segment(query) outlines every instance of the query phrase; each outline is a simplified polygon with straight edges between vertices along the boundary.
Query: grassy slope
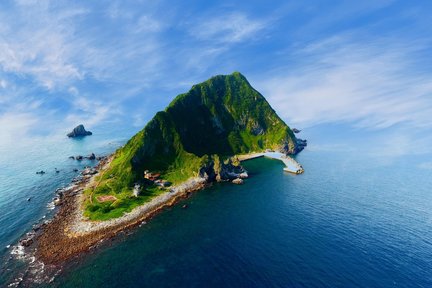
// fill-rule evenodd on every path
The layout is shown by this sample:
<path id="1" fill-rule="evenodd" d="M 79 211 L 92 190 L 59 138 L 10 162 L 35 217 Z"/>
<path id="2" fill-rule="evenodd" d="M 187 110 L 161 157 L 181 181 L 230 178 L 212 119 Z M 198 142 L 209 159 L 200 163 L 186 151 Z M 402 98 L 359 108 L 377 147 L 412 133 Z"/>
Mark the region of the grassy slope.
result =
<path id="1" fill-rule="evenodd" d="M 113 162 L 101 177 L 101 183 L 93 193 L 94 197 L 103 194 L 115 195 L 119 200 L 102 204 L 93 199 L 93 205 L 88 200 L 85 204 L 85 213 L 90 219 L 99 220 L 104 220 L 117 217 L 161 193 L 159 189 L 143 182 L 143 170 L 157 171 L 161 173 L 163 178 L 176 184 L 196 175 L 201 167 L 210 160 L 219 160 L 219 155 L 223 158 L 237 154 L 258 151 L 268 148 L 277 149 L 285 142 L 293 150 L 295 138 L 290 128 L 280 119 L 261 94 L 252 88 L 244 76 L 237 72 L 226 76 L 216 76 L 200 84 L 193 86 L 189 92 L 177 96 L 164 111 L 158 112 L 145 128 L 131 138 L 125 146 L 116 151 Z M 131 196 L 132 187 L 135 182 L 140 182 L 145 187 L 145 191 L 137 198 Z"/>

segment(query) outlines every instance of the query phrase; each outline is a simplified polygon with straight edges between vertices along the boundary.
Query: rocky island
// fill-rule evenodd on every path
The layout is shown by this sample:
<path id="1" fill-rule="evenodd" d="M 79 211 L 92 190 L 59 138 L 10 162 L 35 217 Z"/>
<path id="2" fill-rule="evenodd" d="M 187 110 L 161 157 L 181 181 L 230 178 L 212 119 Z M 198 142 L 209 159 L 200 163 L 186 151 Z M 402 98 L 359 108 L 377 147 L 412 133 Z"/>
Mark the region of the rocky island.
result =
<path id="1" fill-rule="evenodd" d="M 92 135 L 92 132 L 86 130 L 82 124 L 81 124 L 77 126 L 71 132 L 66 135 L 70 138 L 78 137 L 82 137 Z"/>
<path id="2" fill-rule="evenodd" d="M 306 142 L 295 137 L 293 132 L 275 112 L 262 95 L 253 88 L 242 74 L 236 72 L 230 75 L 219 75 L 192 87 L 187 93 L 177 96 L 164 111 L 158 112 L 148 124 L 113 154 L 101 160 L 97 167 L 83 171 L 79 179 L 62 191 L 57 200 L 59 208 L 55 217 L 31 235 L 31 239 L 25 242 L 28 250 L 33 252 L 37 259 L 47 267 L 60 264 L 72 257 L 91 248 L 101 240 L 114 236 L 120 231 L 136 226 L 166 206 L 174 204 L 177 200 L 205 187 L 215 181 L 229 181 L 240 185 L 249 175 L 241 165 L 241 161 L 255 157 L 259 154 L 274 151 L 285 157 L 296 154 L 304 148 Z M 291 162 L 296 160 L 289 158 Z"/>

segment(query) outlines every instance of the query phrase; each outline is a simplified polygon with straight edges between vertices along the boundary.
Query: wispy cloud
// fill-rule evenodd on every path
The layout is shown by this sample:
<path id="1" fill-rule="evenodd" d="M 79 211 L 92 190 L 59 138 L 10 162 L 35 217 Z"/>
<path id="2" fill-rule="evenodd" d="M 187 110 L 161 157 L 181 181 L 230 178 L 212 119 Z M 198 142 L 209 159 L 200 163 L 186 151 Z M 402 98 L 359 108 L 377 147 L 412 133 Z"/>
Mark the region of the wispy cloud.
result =
<path id="1" fill-rule="evenodd" d="M 211 18 L 204 17 L 195 22 L 189 24 L 192 26 L 189 33 L 195 37 L 202 40 L 209 40 L 221 43 L 236 43 L 251 39 L 258 36 L 257 34 L 266 28 L 267 24 L 266 21 L 262 20 L 252 19 L 243 13 L 237 12 L 231 12 L 233 13 L 223 14 L 219 16 Z"/>
<path id="2" fill-rule="evenodd" d="M 38 123 L 38 119 L 31 114 L 25 113 L 19 113 L 21 114 L 13 113 L 8 113 L 0 115 L 0 127 L 3 127 L 0 130 L 0 149 L 1 153 L 5 153 L 6 149 L 12 145 L 18 140 L 25 137 L 32 128 Z"/>
<path id="3" fill-rule="evenodd" d="M 432 127 L 432 104 L 430 100 L 432 96 L 432 83 L 428 80 L 432 77 L 432 73 L 419 73 L 411 67 L 420 59 L 414 55 L 427 47 L 418 42 L 414 45 L 401 45 L 391 39 L 377 40 L 373 42 L 363 43 L 353 40 L 349 37 L 336 37 L 312 44 L 297 52 L 293 57 L 302 60 L 295 71 L 289 68 L 283 69 L 278 69 L 274 76 L 270 76 L 266 80 L 257 82 L 258 86 L 270 100 L 274 106 L 289 122 L 297 125 L 308 126 L 330 122 L 352 122 L 359 127 L 376 128 L 384 128 L 401 123 L 416 127 Z"/>
<path id="4" fill-rule="evenodd" d="M 65 117 L 65 124 L 68 125 L 73 126 L 77 123 L 86 123 L 86 125 L 90 127 L 98 124 L 102 122 L 115 122 L 119 115 L 123 114 L 122 113 L 120 108 L 114 104 L 110 103 L 105 103 L 101 101 L 93 100 L 87 97 L 77 97 L 74 103 L 73 111 Z"/>
<path id="5" fill-rule="evenodd" d="M 69 44 L 69 38 L 73 32 L 70 27 L 63 25 L 72 19 L 86 13 L 85 9 L 73 8 L 55 13 L 49 13 L 49 1 L 39 2 L 33 2 L 25 1 L 13 8 L 14 12 L 8 11 L 0 12 L 0 24 L 3 28 L 0 33 L 0 65 L 5 72 L 18 74 L 24 77 L 29 76 L 48 89 L 53 89 L 57 84 L 62 83 L 70 79 L 78 79 L 82 78 L 82 71 L 71 60 L 77 52 Z M 28 9 L 31 9 L 33 13 L 28 13 Z"/>

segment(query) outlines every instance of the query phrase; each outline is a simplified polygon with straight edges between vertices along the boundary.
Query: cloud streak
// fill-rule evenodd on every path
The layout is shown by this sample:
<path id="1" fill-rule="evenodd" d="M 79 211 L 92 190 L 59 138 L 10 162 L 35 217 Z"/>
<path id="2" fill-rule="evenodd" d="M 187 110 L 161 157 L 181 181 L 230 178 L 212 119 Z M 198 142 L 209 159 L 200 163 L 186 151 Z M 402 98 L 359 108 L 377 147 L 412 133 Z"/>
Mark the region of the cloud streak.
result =
<path id="1" fill-rule="evenodd" d="M 399 124 L 404 124 L 414 127 L 432 127 L 432 104 L 430 100 L 432 96 L 432 84 L 429 80 L 432 75 L 420 74 L 410 68 L 415 64 L 412 59 L 417 59 L 414 55 L 425 47 L 420 45 L 410 46 L 392 43 L 385 40 L 367 44 L 357 42 L 347 38 L 336 37 L 312 44 L 297 52 L 294 56 L 300 59 L 305 59 L 294 72 L 287 68 L 278 70 L 276 78 L 271 76 L 257 85 L 271 101 L 276 109 L 291 123 L 304 126 L 311 126 L 323 123 L 336 122 L 350 122 L 359 127 L 379 129 Z"/>
<path id="2" fill-rule="evenodd" d="M 264 30 L 268 23 L 263 20 L 252 19 L 243 13 L 237 12 L 233 12 L 228 14 L 223 14 L 219 16 L 211 18 L 202 18 L 196 23 L 191 24 L 190 34 L 201 40 L 207 40 L 221 43 L 232 44 L 241 42 L 252 39 L 259 36 L 258 34 Z"/>

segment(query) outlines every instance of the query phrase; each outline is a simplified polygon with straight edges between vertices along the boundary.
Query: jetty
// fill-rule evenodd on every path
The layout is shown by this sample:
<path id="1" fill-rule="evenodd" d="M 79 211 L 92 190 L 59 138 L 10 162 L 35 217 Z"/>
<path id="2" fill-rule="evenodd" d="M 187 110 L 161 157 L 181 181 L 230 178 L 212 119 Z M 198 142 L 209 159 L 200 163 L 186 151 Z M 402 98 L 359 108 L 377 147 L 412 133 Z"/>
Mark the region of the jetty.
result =
<path id="1" fill-rule="evenodd" d="M 305 171 L 304 170 L 301 164 L 300 164 L 294 159 L 289 156 L 282 154 L 284 153 L 276 152 L 263 152 L 259 153 L 255 153 L 240 155 L 238 155 L 238 159 L 242 162 L 245 161 L 262 157 L 265 157 L 282 161 L 285 164 L 284 171 L 295 174 L 301 174 Z"/>

